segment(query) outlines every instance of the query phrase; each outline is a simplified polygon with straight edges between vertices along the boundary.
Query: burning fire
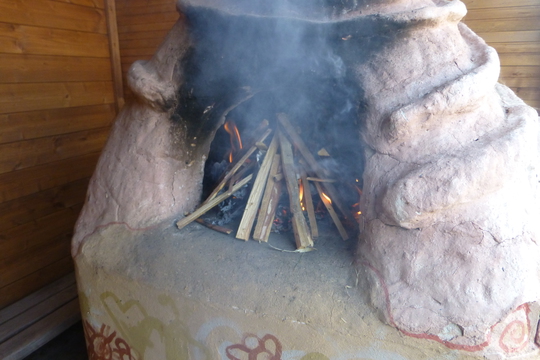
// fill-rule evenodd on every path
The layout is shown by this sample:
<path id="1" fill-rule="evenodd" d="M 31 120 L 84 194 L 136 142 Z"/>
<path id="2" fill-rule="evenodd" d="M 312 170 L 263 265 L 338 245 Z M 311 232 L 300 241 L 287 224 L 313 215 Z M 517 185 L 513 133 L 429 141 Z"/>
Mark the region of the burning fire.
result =
<path id="1" fill-rule="evenodd" d="M 230 135 L 231 149 L 230 153 L 229 154 L 229 162 L 232 163 L 233 161 L 233 154 L 237 152 L 243 148 L 242 142 L 239 131 L 234 121 L 230 120 L 229 120 L 225 122 L 224 126 L 223 126 L 225 131 Z"/>
<path id="2" fill-rule="evenodd" d="M 305 208 L 305 206 L 303 201 L 304 195 L 304 186 L 302 181 L 300 178 L 299 183 L 299 199 L 302 210 L 303 211 L 307 210 Z"/>
<path id="3" fill-rule="evenodd" d="M 332 204 L 332 201 L 330 197 L 323 192 L 321 194 L 324 199 L 330 204 Z"/>

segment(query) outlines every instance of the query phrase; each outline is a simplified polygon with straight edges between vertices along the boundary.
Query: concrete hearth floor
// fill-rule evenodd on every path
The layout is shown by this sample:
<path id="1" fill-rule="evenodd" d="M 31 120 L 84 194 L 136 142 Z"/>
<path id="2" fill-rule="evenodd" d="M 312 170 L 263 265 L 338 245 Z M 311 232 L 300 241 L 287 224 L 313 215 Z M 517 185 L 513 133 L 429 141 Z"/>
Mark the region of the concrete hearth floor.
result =
<path id="1" fill-rule="evenodd" d="M 129 351 L 143 355 L 145 359 L 231 359 L 229 351 L 245 349 L 248 341 L 268 340 L 282 351 L 282 360 L 331 359 L 408 360 L 444 360 L 485 359 L 486 352 L 471 352 L 449 348 L 437 341 L 409 337 L 382 322 L 367 301 L 367 290 L 354 266 L 355 240 L 344 242 L 333 232 L 324 233 L 315 243 L 316 251 L 305 253 L 284 252 L 275 249 L 294 250 L 292 235 L 280 236 L 272 234 L 269 244 L 238 240 L 233 237 L 212 231 L 194 222 L 180 231 L 174 226 L 135 232 L 122 224 L 111 224 L 87 238 L 76 260 L 80 297 L 85 327 L 92 335 L 109 337 L 123 346 L 118 351 Z M 519 359 L 537 359 L 537 354 Z M 498 355 L 486 358 L 503 359 Z M 489 346 L 485 349 L 489 353 L 493 351 Z"/>

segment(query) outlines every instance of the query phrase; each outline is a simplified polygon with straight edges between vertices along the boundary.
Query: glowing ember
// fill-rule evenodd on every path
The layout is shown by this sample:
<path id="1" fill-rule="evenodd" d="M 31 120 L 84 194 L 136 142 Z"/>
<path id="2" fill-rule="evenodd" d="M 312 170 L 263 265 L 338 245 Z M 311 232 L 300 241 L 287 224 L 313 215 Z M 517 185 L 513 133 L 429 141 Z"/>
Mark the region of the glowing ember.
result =
<path id="1" fill-rule="evenodd" d="M 355 220 L 359 223 L 360 221 L 360 217 L 362 213 L 359 209 L 360 207 L 360 202 L 358 202 L 352 205 L 352 212 Z M 361 190 L 357 187 L 356 187 L 359 192 L 361 193 Z"/>

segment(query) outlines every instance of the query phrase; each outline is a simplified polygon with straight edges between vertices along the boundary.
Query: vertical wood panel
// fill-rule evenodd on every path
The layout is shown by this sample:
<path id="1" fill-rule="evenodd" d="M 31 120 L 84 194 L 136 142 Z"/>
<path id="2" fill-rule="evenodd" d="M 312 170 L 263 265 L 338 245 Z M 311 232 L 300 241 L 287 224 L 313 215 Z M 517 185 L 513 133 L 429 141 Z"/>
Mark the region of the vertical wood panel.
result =
<path id="1" fill-rule="evenodd" d="M 112 75 L 110 69 L 110 60 L 105 58 L 53 56 L 6 54 L 0 54 L 0 77 L 3 83 L 31 83 L 54 82 L 77 82 L 100 81 L 112 81 Z"/>
<path id="2" fill-rule="evenodd" d="M 4 144 L 0 144 L 0 174 L 31 167 L 69 158 L 83 155 L 89 152 L 99 152 L 107 139 L 109 128 L 101 128 L 55 136 L 22 141 Z"/>
<path id="3" fill-rule="evenodd" d="M 0 23 L 0 53 L 17 54 L 50 55 L 59 55 L 73 57 L 102 57 L 109 58 L 109 48 L 107 35 L 103 34 L 48 28 L 37 27 L 25 25 L 10 24 Z"/>
<path id="4" fill-rule="evenodd" d="M 81 83 L 77 82 L 57 83 L 51 82 L 49 83 L 38 83 L 0 84 L 0 114 L 37 110 L 43 110 L 67 107 L 72 107 L 114 103 L 114 92 L 112 86 L 112 82 L 85 82 Z"/>
<path id="5" fill-rule="evenodd" d="M 0 203 L 12 200 L 58 186 L 72 182 L 92 175 L 100 153 L 93 153 L 82 156 L 59 161 L 49 164 L 41 165 L 11 172 L 0 175 Z"/>
<path id="6" fill-rule="evenodd" d="M 41 269 L 21 278 L 14 282 L 2 288 L 0 292 L 0 308 L 3 308 L 12 303 L 22 298 L 40 288 L 73 271 L 73 261 L 70 256 L 67 256 L 46 266 Z"/>
<path id="7" fill-rule="evenodd" d="M 65 209 L 70 208 L 80 203 L 84 199 L 89 180 L 88 178 L 81 179 L 20 198 L 0 204 L 0 233 L 5 234 L 10 230 L 17 227 L 23 226 L 47 216 Z"/>
<path id="8" fill-rule="evenodd" d="M 482 37 L 486 42 L 498 51 L 501 62 L 501 69 L 500 82 L 507 85 L 528 104 L 538 109 L 540 102 L 539 82 L 540 76 L 540 4 L 539 0 L 463 0 L 469 10 L 464 22 Z"/>
<path id="9" fill-rule="evenodd" d="M 86 7 L 65 3 L 48 0 L 16 0 L 12 1 L 4 1 L 0 2 L 0 22 L 35 26 L 79 31 L 106 34 L 107 32 L 105 17 L 103 10 L 95 8 Z"/>
<path id="10" fill-rule="evenodd" d="M 116 9 L 118 26 L 119 44 L 124 85 L 124 95 L 126 99 L 132 99 L 133 95 L 127 86 L 126 77 L 129 68 L 134 61 L 150 59 L 164 39 L 169 30 L 172 28 L 179 16 L 176 10 L 176 0 L 116 0 Z"/>
<path id="11" fill-rule="evenodd" d="M 116 112 L 116 104 L 111 61 L 110 31 L 114 31 L 114 26 L 107 26 L 103 0 L 0 0 L 0 308 L 10 304 L 73 270 L 70 254 L 70 243 L 75 221 L 85 198 L 86 188 Z"/>
<path id="12" fill-rule="evenodd" d="M 54 1 L 67 3 L 79 5 L 87 7 L 94 7 L 102 9 L 104 8 L 104 0 L 54 0 Z"/>
<path id="13" fill-rule="evenodd" d="M 105 10 L 107 18 L 107 24 L 108 28 L 111 59 L 113 82 L 115 92 L 117 111 L 121 109 L 124 104 L 123 83 L 122 79 L 121 58 L 119 46 L 115 0 L 105 0 Z"/>
<path id="14" fill-rule="evenodd" d="M 114 111 L 113 104 L 104 104 L 79 107 L 74 107 L 46 110 L 40 110 L 28 112 L 5 114 L 0 115 L 0 144 L 19 141 L 52 136 L 96 128 L 106 127 L 110 125 L 115 115 Z"/>

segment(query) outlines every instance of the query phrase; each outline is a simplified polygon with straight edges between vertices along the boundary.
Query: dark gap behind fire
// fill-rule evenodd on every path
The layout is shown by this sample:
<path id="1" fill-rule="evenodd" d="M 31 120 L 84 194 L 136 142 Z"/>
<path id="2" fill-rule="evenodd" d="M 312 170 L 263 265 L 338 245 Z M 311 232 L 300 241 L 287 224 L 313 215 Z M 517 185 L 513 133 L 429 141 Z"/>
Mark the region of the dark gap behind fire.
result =
<path id="1" fill-rule="evenodd" d="M 188 57 L 184 62 L 185 82 L 182 88 L 176 118 L 191 122 L 191 128 L 211 132 L 222 125 L 220 117 L 224 110 L 249 94 L 255 94 L 228 113 L 227 120 L 233 120 L 241 134 L 251 133 L 263 119 L 269 120 L 271 128 L 276 129 L 276 113 L 286 113 L 304 141 L 322 166 L 339 182 L 338 189 L 349 207 L 359 198 L 354 185 L 361 186 L 364 157 L 360 133 L 362 114 L 364 110 L 363 92 L 351 70 L 346 67 L 343 58 L 354 57 L 357 62 L 369 57 L 368 51 L 361 51 L 370 43 L 380 46 L 385 43 L 384 32 L 379 31 L 382 22 L 367 18 L 362 23 L 348 22 L 314 22 L 298 19 L 232 15 L 204 8 L 188 8 L 186 13 L 191 31 L 193 46 Z M 231 147 L 230 135 L 220 128 L 216 133 L 206 162 L 203 199 L 212 191 L 227 165 L 226 159 Z M 211 120 L 199 121 L 205 111 L 213 112 Z M 332 156 L 320 157 L 316 154 L 323 147 Z"/>

